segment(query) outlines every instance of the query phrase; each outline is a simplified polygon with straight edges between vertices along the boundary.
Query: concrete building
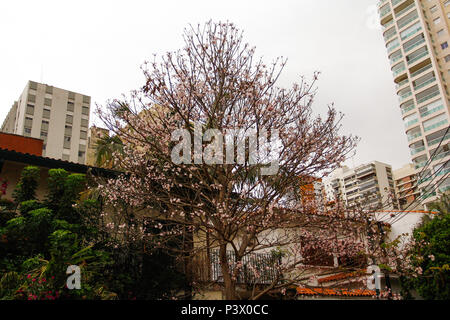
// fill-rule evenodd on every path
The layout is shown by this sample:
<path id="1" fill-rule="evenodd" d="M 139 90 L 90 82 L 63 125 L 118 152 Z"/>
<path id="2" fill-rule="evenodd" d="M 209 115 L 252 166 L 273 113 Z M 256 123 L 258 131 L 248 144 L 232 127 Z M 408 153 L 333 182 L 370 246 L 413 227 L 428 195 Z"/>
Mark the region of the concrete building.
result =
<path id="1" fill-rule="evenodd" d="M 398 96 L 401 114 L 404 122 L 407 139 L 415 172 L 418 174 L 418 184 L 421 195 L 421 200 L 425 203 L 435 200 L 439 195 L 440 189 L 450 186 L 449 174 L 450 170 L 450 131 L 447 130 L 450 122 L 450 97 L 448 88 L 450 81 L 450 38 L 449 34 L 450 16 L 450 0 L 382 0 L 378 3 L 381 24 Z"/>
<path id="2" fill-rule="evenodd" d="M 420 192 L 417 185 L 417 177 L 415 168 L 413 164 L 407 164 L 401 168 L 393 171 L 393 175 L 395 182 L 395 186 L 396 194 L 399 204 L 399 209 L 418 210 L 422 210 L 423 208 L 421 203 Z"/>
<path id="3" fill-rule="evenodd" d="M 89 124 L 90 104 L 90 97 L 85 95 L 65 90 L 37 82 L 29 81 L 19 98 L 13 105 L 2 125 L 1 130 L 3 132 L 41 139 L 43 140 L 43 156 L 51 158 L 64 160 L 82 164 L 85 164 L 86 160 L 87 137 Z"/>
<path id="4" fill-rule="evenodd" d="M 100 138 L 109 136 L 109 130 L 102 128 L 97 127 L 95 126 L 91 126 L 93 127 L 89 128 L 88 134 L 87 155 L 86 165 L 96 166 L 96 155 L 97 143 Z"/>
<path id="5" fill-rule="evenodd" d="M 372 208 L 397 209 L 397 201 L 395 194 L 393 175 L 391 166 L 374 160 L 373 162 L 359 166 L 353 169 L 351 169 L 345 166 L 334 171 L 329 178 L 326 179 L 325 186 L 328 200 L 334 200 L 338 199 L 342 201 L 350 208 L 358 204 L 366 208 Z"/>

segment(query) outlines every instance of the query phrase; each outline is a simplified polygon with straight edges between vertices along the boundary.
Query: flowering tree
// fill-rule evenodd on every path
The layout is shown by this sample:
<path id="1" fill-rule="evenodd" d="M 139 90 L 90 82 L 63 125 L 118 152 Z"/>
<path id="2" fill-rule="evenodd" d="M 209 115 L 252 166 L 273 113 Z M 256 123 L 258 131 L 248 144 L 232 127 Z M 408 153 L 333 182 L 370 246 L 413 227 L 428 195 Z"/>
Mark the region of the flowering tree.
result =
<path id="1" fill-rule="evenodd" d="M 204 26 L 190 27 L 184 31 L 185 46 L 180 51 L 167 53 L 161 60 L 143 64 L 146 85 L 125 98 L 109 102 L 105 108 L 98 107 L 97 112 L 104 123 L 123 143 L 123 150 L 114 157 L 114 166 L 124 172 L 116 179 L 111 179 L 99 188 L 111 203 L 126 203 L 146 217 L 148 236 L 153 246 L 173 249 L 190 261 L 204 252 L 211 262 L 211 250 L 216 249 L 226 299 L 239 299 L 236 287 L 243 269 L 253 274 L 253 283 L 266 283 L 263 291 L 253 290 L 251 297 L 256 298 L 273 289 L 280 289 L 300 279 L 299 265 L 304 267 L 302 253 L 321 248 L 336 256 L 353 255 L 363 250 L 363 243 L 359 241 L 358 229 L 362 220 L 344 215 L 341 209 L 317 212 L 301 201 L 301 188 L 310 181 L 310 177 L 320 178 L 338 167 L 355 147 L 356 137 L 339 135 L 341 116 L 331 105 L 324 118 L 313 115 L 312 104 L 316 91 L 314 86 L 318 73 L 309 84 L 303 78 L 289 89 L 277 87 L 276 83 L 287 61 L 278 58 L 269 67 L 255 57 L 255 49 L 243 43 L 242 33 L 233 24 L 208 22 Z M 270 281 L 261 281 L 262 273 L 248 258 L 259 253 L 272 254 L 271 268 L 276 271 Z M 192 267 L 186 269 L 194 283 L 196 279 Z M 290 273 L 289 281 L 284 277 Z"/>

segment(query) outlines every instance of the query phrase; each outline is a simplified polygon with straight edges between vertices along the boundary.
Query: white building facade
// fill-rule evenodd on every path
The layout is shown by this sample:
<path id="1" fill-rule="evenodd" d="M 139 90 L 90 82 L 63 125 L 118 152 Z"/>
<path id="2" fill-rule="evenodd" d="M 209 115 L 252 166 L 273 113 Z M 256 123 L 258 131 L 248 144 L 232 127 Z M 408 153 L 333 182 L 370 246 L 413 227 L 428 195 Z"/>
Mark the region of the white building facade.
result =
<path id="1" fill-rule="evenodd" d="M 43 149 L 43 156 L 82 164 L 86 163 L 87 142 L 91 99 L 89 96 L 78 93 L 31 81 L 29 81 L 19 98 L 13 105 L 2 125 L 1 130 L 3 132 L 38 138 L 44 140 Z"/>

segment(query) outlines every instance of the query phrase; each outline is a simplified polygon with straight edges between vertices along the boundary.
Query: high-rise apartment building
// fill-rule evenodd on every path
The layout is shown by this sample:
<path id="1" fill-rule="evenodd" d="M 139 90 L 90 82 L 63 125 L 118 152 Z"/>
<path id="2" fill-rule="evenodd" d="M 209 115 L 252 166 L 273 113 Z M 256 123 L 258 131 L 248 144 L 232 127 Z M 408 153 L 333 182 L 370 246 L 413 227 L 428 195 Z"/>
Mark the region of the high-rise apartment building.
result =
<path id="1" fill-rule="evenodd" d="M 436 199 L 440 191 L 444 190 L 450 186 L 450 130 L 448 130 L 450 122 L 450 97 L 449 93 L 450 75 L 450 27 L 450 0 L 380 0 L 379 5 L 379 14 L 400 106 L 400 111 L 403 119 L 412 161 L 418 178 L 418 186 L 421 193 L 421 201 L 427 203 Z"/>
<path id="2" fill-rule="evenodd" d="M 418 188 L 417 181 L 415 166 L 412 164 L 407 164 L 401 168 L 393 171 L 393 177 L 395 181 L 395 188 L 397 197 L 399 204 L 399 208 L 405 210 L 416 210 L 423 209 L 421 203 L 420 192 Z"/>
<path id="3" fill-rule="evenodd" d="M 14 134 L 43 139 L 43 156 L 56 159 L 60 159 L 77 163 L 85 164 L 86 160 L 87 142 L 90 108 L 90 97 L 85 95 L 65 90 L 37 82 L 29 81 L 19 98 L 13 105 L 2 125 L 1 131 Z"/>
<path id="4" fill-rule="evenodd" d="M 392 170 L 391 166 L 374 160 L 373 162 L 359 166 L 353 169 L 351 169 L 345 166 L 334 171 L 327 179 L 325 183 L 325 187 L 328 200 L 335 200 L 338 198 L 345 203 L 348 208 L 358 205 L 365 208 L 372 208 L 388 210 L 391 209 L 397 209 L 398 203 L 395 194 L 395 190 Z"/>

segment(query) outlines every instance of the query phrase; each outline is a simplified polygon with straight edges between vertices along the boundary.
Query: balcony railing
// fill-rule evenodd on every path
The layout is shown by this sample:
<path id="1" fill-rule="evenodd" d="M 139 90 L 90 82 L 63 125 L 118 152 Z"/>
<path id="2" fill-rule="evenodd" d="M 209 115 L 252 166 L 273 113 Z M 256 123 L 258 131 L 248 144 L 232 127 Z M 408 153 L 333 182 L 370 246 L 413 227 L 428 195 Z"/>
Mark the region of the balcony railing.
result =
<path id="1" fill-rule="evenodd" d="M 393 50 L 400 46 L 400 43 L 397 43 L 387 48 L 388 53 L 392 52 Z"/>
<path id="2" fill-rule="evenodd" d="M 422 39 L 415 42 L 406 48 L 405 47 L 405 52 L 408 52 L 414 48 L 424 43 L 425 41 L 425 39 L 424 38 L 420 38 Z"/>
<path id="3" fill-rule="evenodd" d="M 382 26 L 384 30 L 385 30 L 391 26 L 392 24 L 393 26 L 394 21 L 393 19 L 391 20 L 387 23 L 383 25 Z"/>
<path id="4" fill-rule="evenodd" d="M 401 39 L 404 40 L 410 37 L 423 29 L 422 28 L 420 25 L 418 28 L 412 31 L 405 35 L 401 35 Z"/>
<path id="5" fill-rule="evenodd" d="M 430 64 L 428 65 L 427 65 L 412 73 L 411 74 L 411 78 L 412 78 L 431 68 L 433 66 Z"/>
<path id="6" fill-rule="evenodd" d="M 418 169 L 424 167 L 428 161 L 426 160 L 419 163 L 416 163 L 415 165 L 415 169 Z"/>
<path id="7" fill-rule="evenodd" d="M 392 5 L 393 7 L 397 5 L 399 3 L 404 1 L 406 0 L 392 0 Z"/>
<path id="8" fill-rule="evenodd" d="M 406 123 L 405 124 L 405 128 L 407 128 L 411 126 L 416 123 L 418 123 L 418 119 L 415 119 L 410 121 Z"/>
<path id="9" fill-rule="evenodd" d="M 425 150 L 425 146 L 423 146 L 418 148 L 412 149 L 410 151 L 411 155 L 414 155 L 419 153 Z"/>
<path id="10" fill-rule="evenodd" d="M 391 10 L 390 6 L 387 6 L 387 8 L 382 10 L 380 10 L 380 18 L 382 18 L 387 15 L 387 14 L 391 12 Z"/>
<path id="11" fill-rule="evenodd" d="M 393 76 L 395 77 L 400 74 L 406 70 L 406 67 L 404 66 L 402 67 L 397 69 L 393 72 Z"/>
<path id="12" fill-rule="evenodd" d="M 398 23 L 397 25 L 399 30 L 406 26 L 410 23 L 418 19 L 418 15 L 417 14 L 413 16 L 412 17 Z"/>
<path id="13" fill-rule="evenodd" d="M 424 131 L 426 132 L 432 130 L 441 126 L 448 123 L 448 120 L 446 119 L 443 120 L 428 127 L 424 127 Z"/>
<path id="14" fill-rule="evenodd" d="M 415 3 L 414 2 L 408 6 L 397 13 L 396 15 L 397 19 L 399 17 L 414 7 L 415 7 Z"/>
<path id="15" fill-rule="evenodd" d="M 420 117 L 425 117 L 434 113 L 443 109 L 444 107 L 445 106 L 441 105 L 439 106 L 438 106 L 432 109 L 428 110 L 427 111 L 420 114 L 422 116 Z"/>
<path id="16" fill-rule="evenodd" d="M 445 141 L 449 139 L 450 139 L 450 133 L 448 133 L 444 138 L 442 137 L 437 138 L 432 140 L 428 142 L 428 145 L 429 147 L 436 144 L 440 143 L 441 139 L 444 142 Z"/>
<path id="17" fill-rule="evenodd" d="M 424 97 L 419 99 L 417 99 L 417 103 L 419 104 L 424 102 L 440 94 L 440 92 L 439 91 L 435 91 Z"/>
<path id="18" fill-rule="evenodd" d="M 428 55 L 429 53 L 430 52 L 426 51 L 422 53 L 412 59 L 411 58 L 408 62 L 408 66 L 409 65 L 415 62 Z"/>
<path id="19" fill-rule="evenodd" d="M 407 136 L 408 142 L 413 140 L 417 138 L 422 136 L 421 132 L 420 132 L 410 135 Z"/>
<path id="20" fill-rule="evenodd" d="M 446 151 L 448 152 L 442 152 L 438 154 L 437 154 L 434 156 L 432 161 L 434 161 L 444 158 L 448 156 L 450 156 L 450 151 Z"/>
<path id="21" fill-rule="evenodd" d="M 399 96 L 399 102 L 402 102 L 413 94 L 412 93 L 411 91 L 409 92 Z"/>
<path id="22" fill-rule="evenodd" d="M 417 90 L 422 88 L 429 84 L 434 82 L 436 79 L 437 78 L 433 77 L 428 80 L 416 86 L 414 86 L 414 89 Z"/>
<path id="23" fill-rule="evenodd" d="M 402 108 L 401 111 L 402 115 L 414 109 L 415 109 L 415 105 L 413 104 L 405 108 Z"/>
<path id="24" fill-rule="evenodd" d="M 396 89 L 399 89 L 400 88 L 409 82 L 409 79 L 408 78 L 402 81 L 397 84 L 396 85 Z"/>

